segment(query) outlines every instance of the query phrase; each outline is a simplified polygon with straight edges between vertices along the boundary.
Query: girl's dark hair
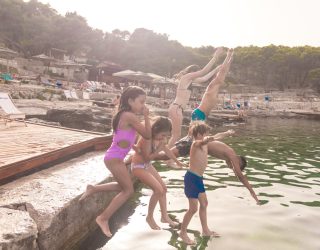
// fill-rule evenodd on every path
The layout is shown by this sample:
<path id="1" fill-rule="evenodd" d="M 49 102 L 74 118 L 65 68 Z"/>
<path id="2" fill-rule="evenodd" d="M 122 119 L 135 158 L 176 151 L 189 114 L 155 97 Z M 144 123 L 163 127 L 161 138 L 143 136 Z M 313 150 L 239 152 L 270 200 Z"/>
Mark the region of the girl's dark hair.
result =
<path id="1" fill-rule="evenodd" d="M 136 86 L 128 86 L 123 92 L 120 97 L 120 99 L 117 113 L 115 114 L 113 118 L 112 123 L 113 132 L 116 132 L 116 130 L 118 126 L 121 114 L 126 111 L 131 111 L 131 107 L 129 103 L 129 99 L 135 100 L 138 96 L 142 95 L 146 95 L 145 91 L 141 88 Z"/>
<path id="2" fill-rule="evenodd" d="M 152 137 L 153 137 L 157 134 L 161 132 L 167 132 L 167 131 L 171 132 L 172 128 L 172 124 L 170 119 L 166 117 L 160 116 L 156 117 L 151 127 Z"/>
<path id="3" fill-rule="evenodd" d="M 241 171 L 243 171 L 247 165 L 247 161 L 245 157 L 244 156 L 240 156 L 239 154 L 240 166 Z"/>

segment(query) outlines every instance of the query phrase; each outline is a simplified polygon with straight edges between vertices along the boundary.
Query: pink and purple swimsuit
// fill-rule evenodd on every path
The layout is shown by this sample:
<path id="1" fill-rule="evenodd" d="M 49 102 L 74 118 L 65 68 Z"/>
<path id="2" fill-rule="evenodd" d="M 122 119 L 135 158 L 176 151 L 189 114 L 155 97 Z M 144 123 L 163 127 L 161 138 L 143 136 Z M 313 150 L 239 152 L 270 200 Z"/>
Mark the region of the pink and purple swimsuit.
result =
<path id="1" fill-rule="evenodd" d="M 122 161 L 131 149 L 135 142 L 136 135 L 136 131 L 132 128 L 128 130 L 123 130 L 117 129 L 115 133 L 114 134 L 112 143 L 108 150 L 106 152 L 104 158 L 105 160 L 109 160 L 115 158 L 122 159 Z M 127 141 L 129 142 L 129 146 L 125 148 L 120 147 L 118 144 L 121 141 Z"/>

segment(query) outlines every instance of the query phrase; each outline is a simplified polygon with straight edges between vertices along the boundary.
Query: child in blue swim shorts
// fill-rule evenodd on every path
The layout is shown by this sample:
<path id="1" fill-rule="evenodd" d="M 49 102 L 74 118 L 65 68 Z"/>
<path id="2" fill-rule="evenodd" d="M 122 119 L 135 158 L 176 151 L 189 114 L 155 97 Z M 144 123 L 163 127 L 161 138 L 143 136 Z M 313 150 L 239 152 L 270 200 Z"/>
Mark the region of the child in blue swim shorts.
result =
<path id="1" fill-rule="evenodd" d="M 184 178 L 185 193 L 187 197 L 189 202 L 189 206 L 188 210 L 184 216 L 181 226 L 181 230 L 179 235 L 184 242 L 191 245 L 196 243 L 188 237 L 187 232 L 187 227 L 193 216 L 197 212 L 198 208 L 198 203 L 200 204 L 199 211 L 199 216 L 201 220 L 202 232 L 202 236 L 215 236 L 220 237 L 217 233 L 212 231 L 208 228 L 207 221 L 207 209 L 208 203 L 203 181 L 203 175 L 206 168 L 208 164 L 208 148 L 207 144 L 215 138 L 212 136 L 208 136 L 210 128 L 208 125 L 201 121 L 195 121 L 190 128 L 190 132 L 194 140 L 193 140 L 190 151 L 190 159 L 189 168 Z"/>

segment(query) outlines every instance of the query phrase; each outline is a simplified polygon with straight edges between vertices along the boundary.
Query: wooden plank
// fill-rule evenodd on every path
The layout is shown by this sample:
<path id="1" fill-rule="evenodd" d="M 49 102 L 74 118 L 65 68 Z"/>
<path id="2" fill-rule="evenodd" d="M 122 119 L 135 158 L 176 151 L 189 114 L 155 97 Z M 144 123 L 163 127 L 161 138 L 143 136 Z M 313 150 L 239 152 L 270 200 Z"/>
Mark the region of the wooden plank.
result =
<path id="1" fill-rule="evenodd" d="M 37 124 L 28 124 L 28 127 L 6 127 L 2 130 L 0 126 L 0 180 L 17 174 L 49 163 L 83 150 L 99 150 L 106 149 L 110 144 L 113 136 L 100 133 L 91 133 L 87 131 L 82 131 L 51 126 L 45 126 Z"/>
<path id="2" fill-rule="evenodd" d="M 3 166 L 0 169 L 0 180 L 13 176 L 19 173 L 24 172 L 31 169 L 39 167 L 54 161 L 81 151 L 86 149 L 90 149 L 90 148 L 94 149 L 96 141 L 101 144 L 104 143 L 105 145 L 110 143 L 110 137 L 103 137 L 105 138 L 99 137 L 101 138 L 94 138 L 90 140 L 70 146 L 37 156 L 33 157 L 27 159 Z"/>

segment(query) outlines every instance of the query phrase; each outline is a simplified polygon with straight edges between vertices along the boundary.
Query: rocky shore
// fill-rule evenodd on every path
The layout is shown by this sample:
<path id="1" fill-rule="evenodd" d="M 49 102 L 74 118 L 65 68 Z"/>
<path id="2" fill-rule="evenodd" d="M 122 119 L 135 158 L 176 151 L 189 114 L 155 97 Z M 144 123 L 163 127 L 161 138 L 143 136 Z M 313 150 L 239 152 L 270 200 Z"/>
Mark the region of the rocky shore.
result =
<path id="1" fill-rule="evenodd" d="M 19 84 L 0 84 L 0 92 L 6 92 L 10 93 L 17 107 L 26 114 L 26 117 L 34 122 L 41 122 L 73 128 L 101 132 L 110 132 L 110 126 L 114 108 L 107 107 L 116 94 L 107 92 L 90 93 L 90 100 L 79 99 L 73 100 L 67 100 L 62 89 L 50 88 L 41 85 Z M 209 117 L 209 122 L 218 126 L 230 122 L 235 122 L 252 117 L 274 117 L 289 118 L 294 117 L 309 118 L 316 118 L 320 113 L 320 97 L 305 99 L 291 93 L 274 93 L 273 100 L 267 103 L 264 100 L 265 94 L 261 93 L 250 94 L 255 97 L 250 99 L 250 107 L 244 113 L 244 117 L 238 117 L 238 110 L 228 110 L 220 108 L 224 99 L 224 95 L 219 95 L 220 109 L 212 111 Z M 151 111 L 151 115 L 162 115 L 167 116 L 167 112 L 168 104 L 173 100 L 165 100 L 158 98 L 148 96 L 147 103 Z M 184 121 L 185 127 L 189 124 L 192 108 L 188 107 L 184 112 L 185 117 Z M 233 94 L 234 100 L 241 100 L 243 94 Z M 78 90 L 78 96 L 82 97 L 82 92 Z M 315 116 L 309 115 L 314 113 Z"/>

